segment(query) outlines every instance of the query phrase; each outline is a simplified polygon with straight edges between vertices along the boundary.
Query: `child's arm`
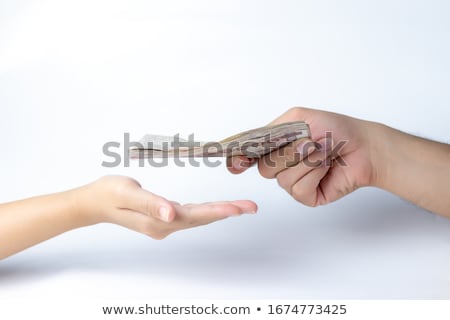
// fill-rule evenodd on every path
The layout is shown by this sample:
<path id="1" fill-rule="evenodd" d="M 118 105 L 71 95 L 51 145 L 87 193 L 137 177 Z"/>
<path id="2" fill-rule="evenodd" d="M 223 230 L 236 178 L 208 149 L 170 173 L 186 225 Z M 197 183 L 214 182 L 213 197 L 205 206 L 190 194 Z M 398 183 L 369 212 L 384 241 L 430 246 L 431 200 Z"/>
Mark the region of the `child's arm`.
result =
<path id="1" fill-rule="evenodd" d="M 142 189 L 138 182 L 130 178 L 118 176 L 106 176 L 86 186 L 64 192 L 27 199 L 4 204 L 0 204 L 0 259 L 4 258 L 17 252 L 69 230 L 98 223 L 105 222 L 115 223 L 150 236 L 156 239 L 162 239 L 174 231 L 206 224 L 234 215 L 245 213 L 256 212 L 256 204 L 250 201 L 239 201 L 221 202 L 193 205 L 182 205 L 168 200 Z"/>

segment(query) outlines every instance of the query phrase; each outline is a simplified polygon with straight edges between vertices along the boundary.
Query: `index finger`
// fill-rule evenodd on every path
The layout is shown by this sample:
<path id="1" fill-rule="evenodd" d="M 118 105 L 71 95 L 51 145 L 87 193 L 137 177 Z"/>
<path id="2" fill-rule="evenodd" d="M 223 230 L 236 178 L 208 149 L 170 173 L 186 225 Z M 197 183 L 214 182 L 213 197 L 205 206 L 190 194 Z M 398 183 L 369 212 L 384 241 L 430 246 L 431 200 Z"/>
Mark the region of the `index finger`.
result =
<path id="1" fill-rule="evenodd" d="M 248 158 L 244 156 L 235 156 L 231 157 L 227 157 L 227 169 L 233 174 L 239 174 L 243 172 L 253 165 L 255 163 L 256 163 L 257 159 L 253 158 Z"/>
<path id="2" fill-rule="evenodd" d="M 183 229 L 207 224 L 233 216 L 239 215 L 245 213 L 255 213 L 257 210 L 257 205 L 253 202 L 249 200 L 240 200 L 236 201 L 213 202 L 200 204 L 191 204 L 179 206 L 175 206 L 177 214 L 175 219 L 171 225 L 176 229 Z"/>

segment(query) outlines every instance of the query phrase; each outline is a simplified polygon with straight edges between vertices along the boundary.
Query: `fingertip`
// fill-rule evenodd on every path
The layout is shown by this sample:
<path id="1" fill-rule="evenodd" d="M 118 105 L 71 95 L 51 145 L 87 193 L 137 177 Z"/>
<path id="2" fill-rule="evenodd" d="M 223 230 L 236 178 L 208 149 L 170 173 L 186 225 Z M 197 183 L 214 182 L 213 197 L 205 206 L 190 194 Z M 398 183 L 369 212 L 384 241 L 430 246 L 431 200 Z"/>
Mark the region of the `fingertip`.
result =
<path id="1" fill-rule="evenodd" d="M 241 211 L 241 213 L 251 214 L 255 214 L 257 212 L 258 208 L 257 204 L 254 202 L 250 200 L 236 200 L 238 201 L 233 201 L 233 205 L 237 206 Z"/>
<path id="2" fill-rule="evenodd" d="M 171 222 L 174 220 L 175 220 L 176 216 L 176 210 L 172 205 L 169 211 L 168 217 L 166 222 L 170 223 Z"/>
<path id="3" fill-rule="evenodd" d="M 228 171 L 233 174 L 236 175 L 241 173 L 244 171 L 240 171 L 236 169 L 233 167 L 227 167 Z"/>
<path id="4" fill-rule="evenodd" d="M 251 209 L 248 211 L 244 213 L 247 213 L 252 214 L 256 214 L 258 210 L 258 208 L 257 204 L 251 201 Z"/>
<path id="5" fill-rule="evenodd" d="M 258 212 L 259 208 L 257 204 L 255 202 L 251 201 L 250 201 L 253 207 L 252 213 L 255 214 Z"/>
<path id="6" fill-rule="evenodd" d="M 255 159 L 251 159 L 244 156 L 235 156 L 227 159 L 227 167 L 231 174 L 239 174 L 243 172 L 253 165 L 256 161 Z"/>
<path id="7" fill-rule="evenodd" d="M 161 220 L 165 222 L 169 222 L 173 221 L 176 215 L 175 209 L 173 205 L 170 203 L 166 203 L 159 206 L 158 213 L 157 217 Z"/>

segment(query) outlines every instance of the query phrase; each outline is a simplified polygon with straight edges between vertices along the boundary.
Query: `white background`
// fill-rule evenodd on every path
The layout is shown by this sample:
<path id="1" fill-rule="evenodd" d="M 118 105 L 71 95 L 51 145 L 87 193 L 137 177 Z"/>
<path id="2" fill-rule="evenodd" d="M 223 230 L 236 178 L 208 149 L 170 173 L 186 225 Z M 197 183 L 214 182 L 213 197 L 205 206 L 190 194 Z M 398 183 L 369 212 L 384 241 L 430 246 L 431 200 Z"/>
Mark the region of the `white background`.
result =
<path id="1" fill-rule="evenodd" d="M 448 142 L 450 110 L 450 19 L 449 1 L 283 1 L 140 1 L 0 1 L 0 129 L 2 150 L 0 164 L 0 202 L 63 190 L 84 184 L 106 174 L 124 174 L 138 179 L 146 189 L 181 202 L 200 202 L 216 200 L 251 199 L 259 203 L 258 215 L 229 219 L 206 227 L 179 232 L 160 242 L 113 225 L 99 225 L 69 232 L 0 262 L 0 297 L 64 299 L 82 297 L 109 298 L 280 298 L 450 298 L 450 221 L 425 211 L 381 190 L 366 188 L 326 207 L 308 208 L 294 201 L 272 181 L 262 179 L 254 169 L 240 176 L 229 175 L 223 165 L 217 168 L 195 167 L 138 168 L 135 162 L 132 167 L 102 168 L 102 145 L 108 141 L 122 141 L 125 131 L 137 140 L 145 133 L 194 135 L 201 140 L 213 140 L 265 124 L 293 105 L 305 105 L 377 121 L 430 138 Z"/>

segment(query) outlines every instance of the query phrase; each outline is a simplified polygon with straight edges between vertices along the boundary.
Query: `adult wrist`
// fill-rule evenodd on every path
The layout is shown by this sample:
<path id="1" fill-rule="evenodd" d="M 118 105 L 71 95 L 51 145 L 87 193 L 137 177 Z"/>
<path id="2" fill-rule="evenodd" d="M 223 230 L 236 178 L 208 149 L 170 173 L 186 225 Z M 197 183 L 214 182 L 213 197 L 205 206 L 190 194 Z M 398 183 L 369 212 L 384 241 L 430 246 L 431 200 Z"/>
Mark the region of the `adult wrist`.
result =
<path id="1" fill-rule="evenodd" d="M 396 130 L 381 123 L 373 122 L 367 122 L 368 131 L 367 140 L 369 156 L 369 160 L 371 164 L 371 177 L 369 182 L 369 186 L 385 189 L 388 183 L 394 161 L 395 153 L 395 132 Z"/>

